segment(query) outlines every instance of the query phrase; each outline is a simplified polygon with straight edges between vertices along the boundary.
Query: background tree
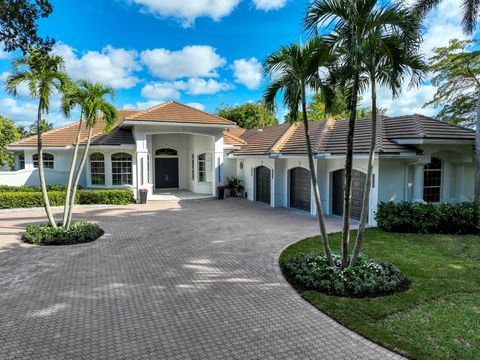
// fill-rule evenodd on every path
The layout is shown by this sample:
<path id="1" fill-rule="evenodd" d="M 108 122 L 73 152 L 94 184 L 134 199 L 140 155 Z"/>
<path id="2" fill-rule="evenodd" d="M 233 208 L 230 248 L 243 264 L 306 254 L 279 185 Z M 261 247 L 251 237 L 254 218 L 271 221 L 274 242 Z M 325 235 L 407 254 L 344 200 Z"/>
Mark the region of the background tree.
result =
<path id="1" fill-rule="evenodd" d="M 223 105 L 215 111 L 217 115 L 224 118 L 235 122 L 240 127 L 246 129 L 251 129 L 262 128 L 278 124 L 278 121 L 274 113 L 270 110 L 261 102 L 256 103 L 248 102 L 244 104 L 231 106 L 229 105 Z"/>
<path id="2" fill-rule="evenodd" d="M 42 48 L 49 51 L 56 41 L 47 37 L 45 40 L 38 36 L 38 25 L 37 23 L 39 19 L 48 17 L 53 12 L 53 7 L 48 0 L 2 0 L 0 3 L 0 42 L 4 43 L 4 51 L 11 52 L 17 49 L 21 49 L 24 54 L 32 47 Z"/>
<path id="3" fill-rule="evenodd" d="M 6 162 L 11 168 L 14 168 L 14 158 L 12 154 L 6 150 L 7 145 L 15 141 L 20 139 L 20 134 L 18 130 L 14 121 L 6 118 L 0 115 L 0 166 Z"/>
<path id="4" fill-rule="evenodd" d="M 429 60 L 429 69 L 433 74 L 431 81 L 433 86 L 437 88 L 436 92 L 432 100 L 425 104 L 425 106 L 431 105 L 441 109 L 435 117 L 441 120 L 470 127 L 474 127 L 477 119 L 477 104 L 479 96 L 480 80 L 480 50 L 468 50 L 478 42 L 471 40 L 463 40 L 451 39 L 448 46 L 433 49 L 435 54 Z"/>
<path id="5" fill-rule="evenodd" d="M 38 100 L 37 125 L 37 143 L 38 165 L 39 180 L 42 192 L 45 210 L 47 215 L 50 226 L 56 228 L 57 226 L 52 214 L 46 186 L 43 162 L 42 125 L 42 115 L 49 113 L 50 101 L 50 97 L 56 92 L 62 94 L 70 80 L 65 71 L 64 62 L 63 58 L 35 48 L 30 48 L 25 56 L 14 59 L 12 63 L 12 73 L 7 79 L 5 85 L 5 90 L 16 98 L 18 88 L 21 84 L 25 84 L 28 88 L 31 97 Z"/>
<path id="6" fill-rule="evenodd" d="M 330 91 L 323 85 L 318 73 L 318 69 L 321 65 L 325 66 L 330 59 L 330 53 L 320 38 L 311 39 L 304 47 L 294 44 L 284 47 L 268 56 L 263 66 L 268 79 L 273 74 L 281 74 L 271 82 L 265 91 L 264 98 L 265 103 L 273 111 L 277 94 L 283 91 L 283 103 L 289 109 L 293 119 L 297 118 L 298 109 L 301 109 L 309 166 L 312 187 L 313 187 L 318 220 L 325 256 L 330 266 L 335 266 L 332 256 L 325 224 L 314 163 L 307 116 L 307 90 L 320 91 L 327 97 L 331 95 Z"/>
<path id="7" fill-rule="evenodd" d="M 54 127 L 53 123 L 46 121 L 48 120 L 42 119 L 40 123 L 40 125 L 42 133 L 53 129 Z M 27 136 L 37 135 L 37 129 L 38 127 L 37 122 L 32 122 L 29 126 L 29 131 Z"/>

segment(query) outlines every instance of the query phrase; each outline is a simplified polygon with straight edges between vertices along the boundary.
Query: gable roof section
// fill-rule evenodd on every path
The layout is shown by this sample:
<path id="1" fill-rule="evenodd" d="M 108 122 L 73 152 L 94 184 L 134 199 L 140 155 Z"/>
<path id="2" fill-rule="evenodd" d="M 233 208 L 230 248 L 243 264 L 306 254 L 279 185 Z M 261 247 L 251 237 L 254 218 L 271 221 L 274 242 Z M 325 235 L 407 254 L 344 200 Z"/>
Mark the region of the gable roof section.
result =
<path id="1" fill-rule="evenodd" d="M 225 131 L 223 132 L 224 138 L 224 143 L 225 145 L 236 146 L 240 146 L 248 144 L 242 139 L 235 135 L 234 134 L 233 132 L 229 131 Z"/>
<path id="2" fill-rule="evenodd" d="M 168 101 L 152 107 L 148 109 L 136 112 L 136 113 L 129 116 L 124 120 L 129 121 L 164 122 L 171 123 L 183 123 L 202 124 L 226 126 L 237 125 L 233 122 L 222 118 L 183 104 L 173 101 Z"/>
<path id="3" fill-rule="evenodd" d="M 105 124 L 101 115 L 98 119 L 93 131 L 92 141 L 91 145 L 110 145 L 135 144 L 131 130 L 119 127 L 119 124 L 124 120 L 126 116 L 130 116 L 139 110 L 119 110 L 119 119 L 112 129 L 108 134 L 104 134 Z M 79 122 L 75 122 L 43 133 L 42 139 L 44 147 L 64 147 L 71 146 L 75 143 Z M 37 147 L 37 136 L 36 135 L 14 142 L 8 146 L 12 148 L 31 147 Z M 81 144 L 85 143 L 88 136 L 88 130 L 83 122 L 81 132 Z"/>
<path id="4" fill-rule="evenodd" d="M 288 124 L 283 124 L 260 129 L 247 130 L 241 137 L 241 138 L 248 143 L 240 149 L 233 152 L 233 154 L 238 155 L 244 154 L 253 155 L 267 155 L 272 152 L 272 148 L 282 136 L 291 126 Z"/>

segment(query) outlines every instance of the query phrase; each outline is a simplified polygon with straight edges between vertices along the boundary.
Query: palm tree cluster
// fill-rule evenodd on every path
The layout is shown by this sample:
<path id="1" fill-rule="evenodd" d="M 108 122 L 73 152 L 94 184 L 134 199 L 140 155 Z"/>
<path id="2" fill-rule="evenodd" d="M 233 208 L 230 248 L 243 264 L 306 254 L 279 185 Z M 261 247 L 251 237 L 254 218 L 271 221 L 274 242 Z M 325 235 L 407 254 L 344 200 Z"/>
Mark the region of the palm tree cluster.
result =
<path id="1" fill-rule="evenodd" d="M 343 229 L 341 259 L 341 266 L 345 268 L 356 263 L 361 249 L 368 217 L 376 143 L 377 125 L 377 86 L 389 88 L 393 97 L 400 95 L 404 83 L 408 80 L 410 86 L 417 86 L 422 80 L 427 66 L 419 50 L 422 40 L 421 29 L 421 18 L 418 11 L 408 8 L 397 2 L 370 0 L 316 0 L 309 5 L 304 22 L 305 29 L 313 36 L 305 46 L 294 44 L 286 46 L 268 56 L 264 63 L 264 70 L 267 75 L 279 74 L 269 85 L 264 94 L 264 101 L 273 109 L 277 93 L 282 92 L 284 104 L 295 119 L 297 112 L 301 109 L 312 184 L 314 192 L 317 214 L 325 256 L 330 265 L 334 266 L 323 216 L 308 127 L 306 96 L 307 91 L 313 91 L 323 98 L 327 111 L 339 93 L 347 99 L 349 112 L 344 186 Z M 359 228 L 353 251 L 350 254 L 350 222 L 353 161 L 353 145 L 358 99 L 369 89 L 371 97 L 372 119 L 368 166 Z M 328 29 L 328 33 L 319 35 L 321 29 Z"/>
<path id="2" fill-rule="evenodd" d="M 80 120 L 78 125 L 67 185 L 64 212 L 61 225 L 67 229 L 71 226 L 73 206 L 78 185 L 86 160 L 97 119 L 102 116 L 105 123 L 105 132 L 109 130 L 117 120 L 118 116 L 116 108 L 105 99 L 107 95 L 113 96 L 113 89 L 100 83 L 93 83 L 87 80 L 81 80 L 77 82 L 72 81 L 66 72 L 63 58 L 46 50 L 33 47 L 27 50 L 25 55 L 14 59 L 12 63 L 12 71 L 5 83 L 5 90 L 12 95 L 17 97 L 18 87 L 26 85 L 32 98 L 38 100 L 38 110 L 36 131 L 37 139 L 38 168 L 39 178 L 45 209 L 50 227 L 58 227 L 51 210 L 46 185 L 43 161 L 43 151 L 42 136 L 45 126 L 45 122 L 41 117 L 49 112 L 51 97 L 59 93 L 62 97 L 62 112 L 68 118 L 75 107 L 80 107 Z M 82 140 L 82 130 L 87 129 L 87 137 L 80 163 L 77 160 Z"/>

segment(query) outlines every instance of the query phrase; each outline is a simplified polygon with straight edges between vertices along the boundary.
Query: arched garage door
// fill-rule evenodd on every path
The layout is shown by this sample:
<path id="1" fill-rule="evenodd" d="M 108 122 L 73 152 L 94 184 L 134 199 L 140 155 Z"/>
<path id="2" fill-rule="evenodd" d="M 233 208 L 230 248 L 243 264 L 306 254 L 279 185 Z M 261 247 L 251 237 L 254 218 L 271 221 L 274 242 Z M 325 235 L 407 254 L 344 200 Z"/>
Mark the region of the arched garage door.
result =
<path id="1" fill-rule="evenodd" d="M 290 172 L 290 207 L 310 212 L 311 208 L 311 185 L 310 172 L 304 168 L 299 167 L 293 168 Z"/>
<path id="2" fill-rule="evenodd" d="M 352 179 L 352 188 L 351 211 L 351 218 L 358 220 L 360 219 L 364 190 L 366 179 L 366 174 L 357 170 L 353 170 Z M 341 169 L 333 173 L 332 200 L 332 213 L 341 216 L 343 215 L 343 206 L 344 196 L 343 192 L 344 186 L 344 176 L 345 170 Z"/>
<path id="3" fill-rule="evenodd" d="M 256 191 L 255 200 L 262 203 L 271 204 L 271 182 L 270 169 L 264 166 L 258 166 L 255 171 L 256 177 L 255 175 L 256 181 Z"/>

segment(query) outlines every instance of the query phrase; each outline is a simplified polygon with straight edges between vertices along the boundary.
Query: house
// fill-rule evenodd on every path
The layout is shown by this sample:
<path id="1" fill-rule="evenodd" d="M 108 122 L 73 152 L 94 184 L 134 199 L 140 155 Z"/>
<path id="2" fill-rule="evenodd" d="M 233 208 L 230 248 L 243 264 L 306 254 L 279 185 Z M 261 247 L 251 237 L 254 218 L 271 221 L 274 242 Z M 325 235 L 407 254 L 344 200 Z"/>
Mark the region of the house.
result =
<path id="1" fill-rule="evenodd" d="M 283 124 L 256 130 L 241 129 L 230 121 L 173 101 L 169 101 L 145 110 L 119 110 L 120 118 L 109 134 L 103 133 L 104 123 L 100 117 L 96 126 L 81 185 L 90 188 L 131 187 L 137 197 L 139 188 L 147 188 L 150 200 L 164 189 L 185 189 L 194 193 L 215 195 L 217 186 L 222 185 L 228 176 L 238 176 L 245 182 L 245 198 L 275 207 L 290 207 L 315 214 L 302 124 Z M 369 222 L 374 225 L 373 214 L 379 201 L 459 202 L 473 199 L 474 177 L 473 147 L 475 135 L 472 130 L 419 115 L 393 117 L 380 116 L 378 120 L 377 146 L 372 187 Z M 341 215 L 343 210 L 343 183 L 347 128 L 347 120 L 329 120 L 310 123 L 310 132 L 323 207 L 326 214 Z M 48 183 L 65 183 L 78 122 L 44 133 L 44 161 Z M 352 205 L 352 218 L 359 219 L 367 166 L 371 119 L 357 119 L 355 130 Z M 17 171 L 0 173 L 0 184 L 13 185 L 38 184 L 35 136 L 10 144 L 8 149 L 14 152 Z M 82 129 L 82 139 L 85 143 L 86 130 Z"/>

